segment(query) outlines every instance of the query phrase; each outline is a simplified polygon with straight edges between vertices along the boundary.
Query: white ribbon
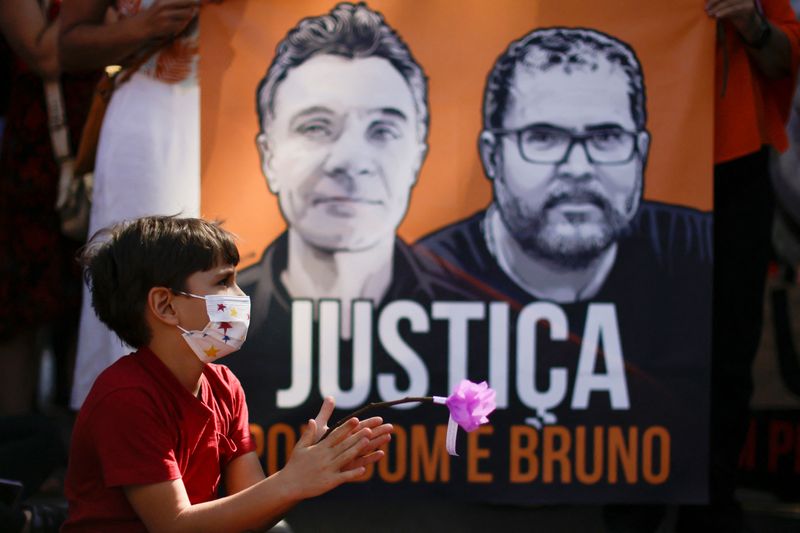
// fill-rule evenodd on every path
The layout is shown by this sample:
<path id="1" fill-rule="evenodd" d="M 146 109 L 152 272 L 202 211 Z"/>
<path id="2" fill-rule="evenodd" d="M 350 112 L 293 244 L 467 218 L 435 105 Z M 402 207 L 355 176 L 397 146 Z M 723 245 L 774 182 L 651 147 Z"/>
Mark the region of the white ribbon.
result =
<path id="1" fill-rule="evenodd" d="M 459 427 L 455 420 L 450 416 L 449 418 L 446 436 L 446 451 L 452 456 L 458 456 L 456 449 L 456 442 L 458 430 Z M 446 405 L 447 397 L 433 396 L 433 403 Z"/>
<path id="2" fill-rule="evenodd" d="M 452 417 L 449 418 L 446 439 L 446 448 L 448 452 L 451 456 L 459 456 L 456 452 L 456 439 L 459 426 L 456 422 Z"/>

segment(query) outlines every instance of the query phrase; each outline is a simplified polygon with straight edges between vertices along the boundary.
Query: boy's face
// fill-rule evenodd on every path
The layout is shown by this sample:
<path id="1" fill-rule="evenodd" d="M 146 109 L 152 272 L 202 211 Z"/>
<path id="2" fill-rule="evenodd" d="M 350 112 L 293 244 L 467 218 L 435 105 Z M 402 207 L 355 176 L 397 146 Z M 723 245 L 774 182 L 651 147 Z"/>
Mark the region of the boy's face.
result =
<path id="1" fill-rule="evenodd" d="M 206 271 L 196 272 L 187 277 L 185 291 L 198 296 L 217 295 L 227 295 L 244 296 L 245 294 L 236 283 L 236 271 L 234 265 L 217 265 Z M 180 305 L 181 319 L 181 326 L 190 330 L 202 330 L 209 322 L 205 301 L 189 297 L 179 297 L 172 300 Z"/>

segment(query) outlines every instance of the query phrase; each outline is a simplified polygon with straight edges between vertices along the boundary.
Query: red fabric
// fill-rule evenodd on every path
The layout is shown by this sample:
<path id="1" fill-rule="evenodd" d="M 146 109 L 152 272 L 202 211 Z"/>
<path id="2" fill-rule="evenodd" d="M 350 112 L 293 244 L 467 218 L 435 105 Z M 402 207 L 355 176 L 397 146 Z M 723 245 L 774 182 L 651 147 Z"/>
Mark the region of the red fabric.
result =
<path id="1" fill-rule="evenodd" d="M 207 364 L 201 382 L 200 399 L 193 396 L 149 349 L 143 348 L 134 354 L 123 357 L 99 376 L 79 413 L 73 433 L 65 490 L 69 505 L 69 517 L 61 531 L 147 531 L 126 499 L 122 487 L 135 484 L 149 484 L 182 478 L 192 505 L 215 499 L 222 471 L 231 460 L 254 449 L 250 436 L 244 393 L 238 380 L 226 366 Z"/>
<path id="2" fill-rule="evenodd" d="M 715 128 L 715 164 L 730 160 L 758 151 L 765 144 L 771 145 L 782 152 L 789 146 L 785 130 L 791 104 L 800 58 L 800 26 L 788 0 L 762 0 L 763 12 L 767 19 L 788 37 L 791 50 L 791 76 L 775 80 L 765 78 L 751 62 L 744 43 L 734 28 L 729 24 L 724 24 L 725 44 L 718 43 L 716 51 Z M 724 57 L 725 48 L 728 56 L 727 81 L 724 96 L 722 92 L 725 76 Z"/>
<path id="3" fill-rule="evenodd" d="M 48 126 L 49 119 L 45 102 L 45 94 L 41 78 L 8 50 L 8 68 L 0 70 L 0 98 L 6 97 L 6 123 L 0 150 L 0 341 L 18 337 L 21 324 L 32 327 L 56 321 L 70 323 L 76 321 L 80 311 L 81 275 L 75 256 L 80 244 L 63 236 L 60 231 L 60 219 L 54 208 L 59 180 L 59 169 L 54 156 Z M 64 110 L 70 137 L 70 148 L 75 154 L 99 73 L 95 72 L 62 74 L 61 80 L 64 102 Z M 51 4 L 51 21 L 55 18 L 55 10 L 61 2 Z M 32 305 L 18 305 L 22 301 L 31 301 Z M 4 42 L 0 51 L 1 56 L 8 44 Z"/>

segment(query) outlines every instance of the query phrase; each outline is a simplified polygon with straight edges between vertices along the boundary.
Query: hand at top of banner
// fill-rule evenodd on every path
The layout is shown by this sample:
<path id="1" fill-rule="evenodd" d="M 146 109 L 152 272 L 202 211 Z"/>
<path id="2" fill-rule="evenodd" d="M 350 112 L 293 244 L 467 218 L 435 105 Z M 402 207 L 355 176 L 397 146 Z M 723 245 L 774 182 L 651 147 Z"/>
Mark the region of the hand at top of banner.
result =
<path id="1" fill-rule="evenodd" d="M 707 0 L 705 8 L 708 15 L 719 20 L 729 20 L 734 26 L 750 43 L 757 39 L 760 32 L 761 24 L 761 18 L 756 8 L 755 0 Z"/>
<path id="2" fill-rule="evenodd" d="M 150 7 L 141 11 L 131 19 L 138 20 L 140 27 L 146 38 L 165 39 L 181 33 L 198 13 L 201 0 L 156 0 Z"/>

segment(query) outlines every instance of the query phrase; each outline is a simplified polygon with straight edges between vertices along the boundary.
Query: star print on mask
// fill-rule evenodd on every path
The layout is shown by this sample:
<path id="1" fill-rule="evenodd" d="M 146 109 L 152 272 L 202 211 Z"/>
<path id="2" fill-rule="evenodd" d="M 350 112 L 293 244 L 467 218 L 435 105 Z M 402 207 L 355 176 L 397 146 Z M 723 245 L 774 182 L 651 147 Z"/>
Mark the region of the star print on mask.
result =
<path id="1" fill-rule="evenodd" d="M 211 358 L 215 357 L 219 350 L 215 347 L 214 346 L 210 346 L 205 352 L 206 355 Z"/>
<path id="2" fill-rule="evenodd" d="M 227 343 L 230 339 L 231 338 L 227 335 L 228 329 L 230 329 L 234 327 L 228 322 L 220 322 L 218 328 L 223 330 L 223 335 L 222 340 Z"/>
<path id="3" fill-rule="evenodd" d="M 186 342 L 201 361 L 208 363 L 219 359 L 239 349 L 246 338 L 249 323 L 250 307 L 249 297 L 232 295 L 212 295 L 200 296 L 189 293 L 183 293 L 187 296 L 205 300 L 207 313 L 209 321 L 202 330 L 187 330 L 178 325 Z M 249 318 L 243 320 L 244 315 Z"/>

